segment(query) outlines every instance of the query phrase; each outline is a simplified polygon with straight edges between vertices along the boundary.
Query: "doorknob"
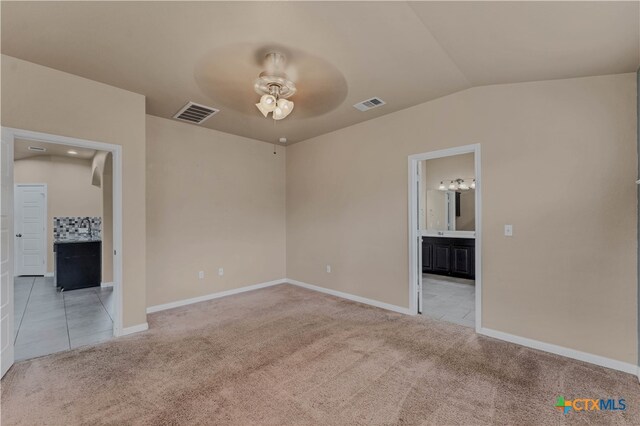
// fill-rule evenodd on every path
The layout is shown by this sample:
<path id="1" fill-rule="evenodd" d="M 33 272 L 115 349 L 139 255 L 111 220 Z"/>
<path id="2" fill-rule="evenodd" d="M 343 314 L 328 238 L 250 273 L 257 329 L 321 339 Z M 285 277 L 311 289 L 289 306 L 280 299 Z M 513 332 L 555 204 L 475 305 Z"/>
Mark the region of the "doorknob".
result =
<path id="1" fill-rule="evenodd" d="M 20 237 L 18 238 L 22 237 L 22 234 L 16 234 L 16 237 Z"/>

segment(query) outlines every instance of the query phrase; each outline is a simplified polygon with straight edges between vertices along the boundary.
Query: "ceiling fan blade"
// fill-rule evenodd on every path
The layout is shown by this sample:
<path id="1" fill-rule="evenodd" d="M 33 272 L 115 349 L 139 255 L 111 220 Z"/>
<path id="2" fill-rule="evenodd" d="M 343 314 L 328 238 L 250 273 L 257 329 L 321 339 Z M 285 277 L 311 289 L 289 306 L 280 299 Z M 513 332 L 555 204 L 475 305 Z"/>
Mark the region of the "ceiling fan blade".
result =
<path id="1" fill-rule="evenodd" d="M 199 89 L 215 103 L 249 115 L 255 116 L 254 104 L 259 99 L 253 88 L 254 81 L 264 69 L 261 62 L 257 59 L 261 53 L 263 58 L 270 51 L 282 51 L 287 58 L 286 75 L 296 83 L 297 90 L 290 100 L 295 102 L 295 111 L 291 117 L 303 118 L 312 117 L 324 114 L 338 107 L 344 100 L 348 92 L 346 80 L 340 71 L 326 60 L 299 50 L 277 46 L 265 46 L 254 43 L 244 43 L 231 45 L 210 51 L 199 61 L 194 72 L 194 77 Z"/>

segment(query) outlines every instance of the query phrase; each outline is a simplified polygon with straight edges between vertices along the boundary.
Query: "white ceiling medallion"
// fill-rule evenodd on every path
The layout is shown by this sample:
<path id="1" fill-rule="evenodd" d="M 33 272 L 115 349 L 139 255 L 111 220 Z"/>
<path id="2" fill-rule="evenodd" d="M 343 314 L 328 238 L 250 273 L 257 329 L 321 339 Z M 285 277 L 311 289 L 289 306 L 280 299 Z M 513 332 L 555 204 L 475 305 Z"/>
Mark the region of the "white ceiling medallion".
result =
<path id="1" fill-rule="evenodd" d="M 286 63 L 286 59 L 284 55 L 276 52 L 266 54 L 265 63 L 266 70 L 261 73 L 254 83 L 254 90 L 261 96 L 260 101 L 255 105 L 266 118 L 270 112 L 274 120 L 280 120 L 286 118 L 292 111 L 294 107 L 294 103 L 286 99 L 295 94 L 296 90 L 295 84 L 288 78 L 284 71 Z"/>

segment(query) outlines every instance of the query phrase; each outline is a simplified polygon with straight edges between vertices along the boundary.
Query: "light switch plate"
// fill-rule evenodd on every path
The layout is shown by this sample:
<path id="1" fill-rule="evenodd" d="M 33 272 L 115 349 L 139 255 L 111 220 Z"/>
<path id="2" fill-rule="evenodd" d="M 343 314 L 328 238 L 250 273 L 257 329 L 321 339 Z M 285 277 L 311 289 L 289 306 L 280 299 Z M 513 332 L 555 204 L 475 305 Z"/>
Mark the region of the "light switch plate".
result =
<path id="1" fill-rule="evenodd" d="M 513 226 L 511 225 L 505 225 L 504 228 L 504 235 L 509 237 L 513 236 Z"/>
<path id="2" fill-rule="evenodd" d="M 331 273 L 331 265 L 326 265 L 326 271 L 327 273 Z"/>
<path id="3" fill-rule="evenodd" d="M 204 271 L 199 271 L 199 275 L 198 273 L 199 279 L 204 279 Z"/>
<path id="4" fill-rule="evenodd" d="M 223 268 L 219 268 L 218 273 L 219 276 L 223 276 L 224 275 L 224 271 Z"/>

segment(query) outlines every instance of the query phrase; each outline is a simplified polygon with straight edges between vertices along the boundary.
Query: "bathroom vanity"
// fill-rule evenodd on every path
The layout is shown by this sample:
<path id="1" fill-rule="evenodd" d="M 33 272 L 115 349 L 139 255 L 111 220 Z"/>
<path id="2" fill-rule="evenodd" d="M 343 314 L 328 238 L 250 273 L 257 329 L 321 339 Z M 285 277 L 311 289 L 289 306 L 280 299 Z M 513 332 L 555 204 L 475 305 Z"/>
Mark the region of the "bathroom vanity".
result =
<path id="1" fill-rule="evenodd" d="M 454 238 L 442 237 L 422 236 L 422 265 L 423 273 L 451 276 L 460 278 L 471 279 L 475 279 L 475 238 Z"/>
<path id="2" fill-rule="evenodd" d="M 56 240 L 54 243 L 54 278 L 57 288 L 65 291 L 83 288 L 100 286 L 101 282 L 101 266 L 102 258 L 101 240 L 92 238 L 73 238 L 69 239 Z"/>

